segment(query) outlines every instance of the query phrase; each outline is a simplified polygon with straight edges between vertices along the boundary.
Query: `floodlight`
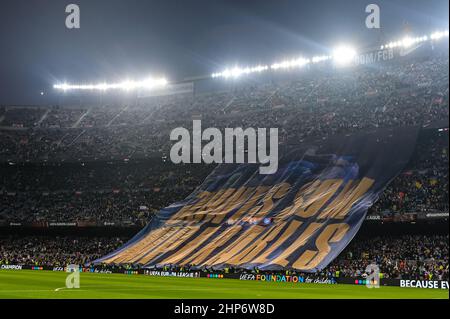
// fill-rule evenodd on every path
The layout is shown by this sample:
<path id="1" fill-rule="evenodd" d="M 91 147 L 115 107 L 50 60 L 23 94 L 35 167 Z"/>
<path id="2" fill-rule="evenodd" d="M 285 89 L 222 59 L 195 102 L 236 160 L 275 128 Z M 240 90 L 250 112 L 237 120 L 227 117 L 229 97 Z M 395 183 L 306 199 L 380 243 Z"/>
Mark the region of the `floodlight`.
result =
<path id="1" fill-rule="evenodd" d="M 120 88 L 126 91 L 128 91 L 134 89 L 136 87 L 135 83 L 129 80 L 127 80 L 120 83 Z"/>
<path id="2" fill-rule="evenodd" d="M 212 79 L 220 77 L 227 78 L 231 77 L 236 78 L 244 74 L 248 74 L 256 72 L 261 72 L 268 69 L 274 70 L 294 68 L 295 67 L 301 67 L 307 64 L 313 63 L 314 64 L 329 60 L 333 60 L 338 65 L 347 65 L 351 63 L 358 53 L 357 50 L 349 46 L 343 45 L 336 48 L 330 56 L 315 56 L 309 59 L 305 58 L 300 58 L 273 63 L 269 66 L 259 66 L 251 68 L 247 67 L 243 68 L 236 67 L 231 69 L 225 69 L 224 71 L 211 74 Z M 416 37 L 411 37 L 407 36 L 399 40 L 390 42 L 380 46 L 381 50 L 391 49 L 403 47 L 404 48 L 408 48 L 416 44 L 418 44 L 432 40 L 438 40 L 444 37 L 449 37 L 449 30 L 444 31 L 439 31 L 427 36 L 427 35 Z"/>
<path id="3" fill-rule="evenodd" d="M 225 69 L 224 71 L 216 73 L 214 73 L 210 76 L 213 78 L 221 77 L 225 78 L 234 77 L 232 78 L 237 78 L 244 74 L 259 73 L 268 70 L 269 67 L 265 65 L 257 65 L 259 66 L 252 67 L 248 67 L 242 68 L 237 66 L 231 69 Z"/>
<path id="4" fill-rule="evenodd" d="M 333 52 L 333 58 L 336 63 L 340 65 L 345 65 L 351 63 L 357 54 L 356 50 L 349 46 L 338 46 Z"/>
<path id="5" fill-rule="evenodd" d="M 402 41 L 402 46 L 406 48 L 407 48 L 413 45 L 416 41 L 415 39 L 409 37 L 405 37 Z"/>
<path id="6" fill-rule="evenodd" d="M 328 60 L 331 58 L 328 56 L 316 56 L 312 58 L 312 63 L 317 63 Z"/>
<path id="7" fill-rule="evenodd" d="M 277 63 L 275 63 L 271 65 L 271 69 L 275 70 L 280 69 L 284 69 L 296 67 L 301 67 L 311 62 L 309 61 L 311 60 L 300 57 L 300 58 L 293 60 L 288 60 Z"/>
<path id="8" fill-rule="evenodd" d="M 79 85 L 70 85 L 66 83 L 62 84 L 56 84 L 53 86 L 55 90 L 56 89 L 65 91 L 70 90 L 96 90 L 105 91 L 111 89 L 116 89 L 128 91 L 138 89 L 151 89 L 155 87 L 159 87 L 167 85 L 168 81 L 164 78 L 158 79 L 149 78 L 142 81 L 136 81 L 126 80 L 122 82 L 110 84 L 106 83 L 95 84 Z"/>
<path id="9" fill-rule="evenodd" d="M 449 31 L 447 30 L 445 31 L 433 32 L 435 33 L 431 34 L 430 38 L 433 40 L 438 40 L 444 37 L 448 37 L 449 35 Z"/>
<path id="10" fill-rule="evenodd" d="M 96 88 L 97 89 L 102 91 L 106 91 L 108 89 L 108 85 L 105 83 L 101 83 L 103 84 L 98 84 Z"/>

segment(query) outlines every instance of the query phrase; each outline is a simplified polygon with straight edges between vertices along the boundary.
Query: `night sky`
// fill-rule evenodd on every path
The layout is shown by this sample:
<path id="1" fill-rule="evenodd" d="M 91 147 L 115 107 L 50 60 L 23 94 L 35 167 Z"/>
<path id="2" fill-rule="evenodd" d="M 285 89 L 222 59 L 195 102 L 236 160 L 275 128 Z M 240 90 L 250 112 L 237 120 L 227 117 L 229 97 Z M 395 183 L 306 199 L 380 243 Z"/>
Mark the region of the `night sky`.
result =
<path id="1" fill-rule="evenodd" d="M 243 66 L 271 62 L 304 54 L 324 54 L 336 44 L 344 42 L 365 46 L 377 43 L 383 37 L 388 41 L 401 36 L 407 22 L 411 31 L 418 35 L 427 34 L 437 29 L 448 29 L 449 0 L 316 0 L 312 1 L 290 0 L 160 0 L 0 0 L 0 105 L 11 104 L 44 104 L 49 102 L 53 84 L 60 81 L 81 82 L 119 81 L 127 76 L 133 79 L 140 79 L 150 75 L 164 75 L 170 80 L 179 80 L 189 76 L 208 74 L 236 64 Z M 377 3 L 381 9 L 381 30 L 370 30 L 365 28 L 365 6 L 371 3 Z M 65 27 L 65 7 L 71 3 L 79 4 L 81 11 L 81 29 L 71 31 Z M 40 97 L 40 91 L 46 91 L 46 95 Z"/>

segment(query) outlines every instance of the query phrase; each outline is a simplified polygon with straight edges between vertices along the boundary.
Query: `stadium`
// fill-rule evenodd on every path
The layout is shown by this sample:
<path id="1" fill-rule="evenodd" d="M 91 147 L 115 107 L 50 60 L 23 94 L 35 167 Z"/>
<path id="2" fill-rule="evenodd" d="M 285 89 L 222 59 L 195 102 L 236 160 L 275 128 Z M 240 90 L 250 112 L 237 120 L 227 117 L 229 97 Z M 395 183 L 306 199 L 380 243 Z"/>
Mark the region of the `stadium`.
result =
<path id="1" fill-rule="evenodd" d="M 0 90 L 0 299 L 449 299 L 449 195 L 448 191 L 449 127 L 449 38 L 448 20 L 439 28 L 400 28 L 366 45 L 342 45 L 285 59 L 256 57 L 256 63 L 246 61 L 175 79 L 155 74 L 151 77 L 71 80 L 55 73 L 46 89 L 39 90 L 30 104 L 3 103 L 15 94 Z M 14 58 L 3 52 L 0 80 L 7 80 L 8 66 Z M 263 169 L 273 165 L 276 169 L 266 174 Z M 6 34 L 0 31 L 0 40 L 7 42 Z M 187 135 L 187 148 L 182 142 Z"/>

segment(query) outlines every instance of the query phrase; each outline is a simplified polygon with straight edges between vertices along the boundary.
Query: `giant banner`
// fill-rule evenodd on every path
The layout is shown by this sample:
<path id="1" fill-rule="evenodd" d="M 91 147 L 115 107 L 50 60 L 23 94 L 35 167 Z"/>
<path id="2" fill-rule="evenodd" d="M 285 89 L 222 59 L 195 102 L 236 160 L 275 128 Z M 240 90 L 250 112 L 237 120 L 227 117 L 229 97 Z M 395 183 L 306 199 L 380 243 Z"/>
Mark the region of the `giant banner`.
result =
<path id="1" fill-rule="evenodd" d="M 262 270 L 295 269 L 304 272 L 314 272 L 327 266 L 349 243 L 358 231 L 366 216 L 367 211 L 390 181 L 404 168 L 413 152 L 418 131 L 415 127 L 389 130 L 382 130 L 350 136 L 343 136 L 291 146 L 282 151 L 278 172 L 272 175 L 259 175 L 259 165 L 221 165 L 186 199 L 161 210 L 153 221 L 123 247 L 94 262 L 109 264 L 137 264 L 150 267 L 173 264 L 220 269 L 227 267 L 250 269 L 257 267 Z"/>

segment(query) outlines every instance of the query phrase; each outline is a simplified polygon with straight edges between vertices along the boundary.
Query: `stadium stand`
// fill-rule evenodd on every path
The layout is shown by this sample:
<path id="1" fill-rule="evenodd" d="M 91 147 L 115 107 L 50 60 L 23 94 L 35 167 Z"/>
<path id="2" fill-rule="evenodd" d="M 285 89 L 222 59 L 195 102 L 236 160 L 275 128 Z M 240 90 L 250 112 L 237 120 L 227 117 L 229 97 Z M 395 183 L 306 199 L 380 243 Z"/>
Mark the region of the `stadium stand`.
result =
<path id="1" fill-rule="evenodd" d="M 203 166 L 175 165 L 158 160 L 133 163 L 112 163 L 68 164 L 47 165 L 37 164 L 9 165 L 1 167 L 2 185 L 0 192 L 1 203 L 0 214 L 0 220 L 17 223 L 50 222 L 69 223 L 80 222 L 93 225 L 137 225 L 142 226 L 150 220 L 153 213 L 177 200 L 181 200 L 191 193 L 206 177 L 210 169 L 207 165 Z"/>
<path id="2" fill-rule="evenodd" d="M 19 237 L 16 236 L 12 237 L 6 237 L 1 239 L 0 254 L 0 265 L 7 265 L 11 264 L 18 265 L 45 266 L 65 266 L 69 264 L 85 264 L 94 258 L 98 258 L 112 250 L 116 249 L 125 242 L 125 238 L 117 237 L 109 238 L 91 237 Z"/>
<path id="3" fill-rule="evenodd" d="M 449 235 L 413 235 L 393 236 L 389 236 L 378 237 L 362 240 L 351 243 L 347 249 L 325 270 L 324 274 L 331 276 L 336 276 L 336 272 L 339 272 L 339 276 L 348 277 L 359 277 L 365 274 L 367 266 L 372 263 L 379 265 L 380 271 L 384 274 L 384 278 L 424 280 L 448 280 L 449 272 L 448 266 L 449 244 Z"/>
<path id="4" fill-rule="evenodd" d="M 396 279 L 433 280 L 449 280 L 448 260 L 449 256 L 449 235 L 398 235 L 356 240 L 329 266 L 316 274 L 319 278 L 337 278 L 342 277 L 353 278 L 364 277 L 367 266 L 372 263 L 378 264 L 383 277 Z M 118 248 L 125 243 L 127 238 L 123 237 L 44 237 L 28 236 L 24 237 L 11 236 L 0 238 L 0 265 L 63 266 L 70 264 L 89 265 L 90 261 L 94 260 Z M 160 270 L 183 271 L 190 271 L 190 265 L 182 268 L 175 265 L 160 266 Z M 230 269 L 226 272 L 242 272 L 238 269 Z M 219 272 L 217 270 L 204 268 L 203 271 Z M 126 268 L 132 266 L 122 265 L 120 266 Z M 288 272 L 296 275 L 295 271 Z M 255 268 L 254 273 L 260 271 Z"/>
<path id="5" fill-rule="evenodd" d="M 309 138 L 320 138 L 381 128 L 419 126 L 423 128 L 413 157 L 407 168 L 392 182 L 369 212 L 369 216 L 377 216 L 382 221 L 416 221 L 418 215 L 447 214 L 443 221 L 448 223 L 448 126 L 435 125 L 449 120 L 448 54 L 413 60 L 409 59 L 376 67 L 362 67 L 350 70 L 322 70 L 304 73 L 294 81 L 238 87 L 231 91 L 182 97 L 177 96 L 150 98 L 133 105 L 106 105 L 81 108 L 60 106 L 44 108 L 0 107 L 0 199 L 0 224 L 65 223 L 84 223 L 90 225 L 145 225 L 159 209 L 184 198 L 200 184 L 214 167 L 203 165 L 177 166 L 166 162 L 170 148 L 169 133 L 175 127 L 189 127 L 193 118 L 200 116 L 205 127 L 257 127 L 261 125 L 280 128 L 282 145 L 296 145 Z M 322 274 L 329 275 L 361 276 L 370 261 L 376 261 L 387 278 L 436 278 L 448 280 L 448 235 L 410 235 L 354 241 Z M 68 262 L 83 264 L 119 247 L 126 239 L 69 237 L 63 238 L 1 238 L 0 263 L 63 265 Z"/>
<path id="6" fill-rule="evenodd" d="M 310 136 L 318 138 L 338 134 L 343 134 L 380 127 L 414 126 L 427 126 L 434 122 L 448 119 L 448 73 L 441 71 L 448 69 L 448 55 L 435 57 L 425 61 L 401 62 L 378 69 L 364 68 L 349 71 L 343 70 L 306 73 L 304 78 L 288 83 L 245 87 L 223 94 L 202 94 L 189 98 L 171 97 L 146 100 L 139 105 L 117 107 L 113 106 L 93 107 L 87 110 L 60 109 L 52 110 L 44 120 L 38 119 L 36 115 L 46 113 L 42 110 L 37 111 L 20 109 L 7 111 L 1 126 L 20 125 L 24 130 L 2 130 L 0 137 L 0 161 L 60 161 L 117 160 L 146 158 L 160 154 L 167 155 L 170 148 L 169 133 L 174 127 L 189 127 L 194 115 L 201 115 L 204 127 L 256 127 L 262 123 L 268 127 L 278 127 L 282 133 L 281 140 L 285 143 L 298 143 Z M 61 117 L 66 124 L 54 127 L 48 122 L 56 116 Z M 79 123 L 74 129 L 73 123 Z"/>

